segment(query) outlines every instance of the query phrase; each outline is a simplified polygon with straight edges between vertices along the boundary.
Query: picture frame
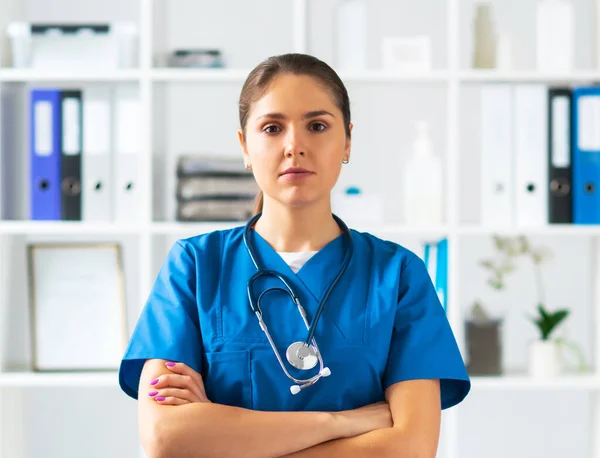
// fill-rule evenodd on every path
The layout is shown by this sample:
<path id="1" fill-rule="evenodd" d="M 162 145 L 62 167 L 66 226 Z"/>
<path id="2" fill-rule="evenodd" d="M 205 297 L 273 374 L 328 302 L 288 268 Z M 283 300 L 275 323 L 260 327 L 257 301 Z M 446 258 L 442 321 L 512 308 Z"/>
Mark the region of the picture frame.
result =
<path id="1" fill-rule="evenodd" d="M 127 345 L 127 322 L 124 275 L 121 246 L 115 242 L 95 243 L 31 243 L 27 245 L 27 258 L 32 369 L 36 372 L 116 371 Z"/>

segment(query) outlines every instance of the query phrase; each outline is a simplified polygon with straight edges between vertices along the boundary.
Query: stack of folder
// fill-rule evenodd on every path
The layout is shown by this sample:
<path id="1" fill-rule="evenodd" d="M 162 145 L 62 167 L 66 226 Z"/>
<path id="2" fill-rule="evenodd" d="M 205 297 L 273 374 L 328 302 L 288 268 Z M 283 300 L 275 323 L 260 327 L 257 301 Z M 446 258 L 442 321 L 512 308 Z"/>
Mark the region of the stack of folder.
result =
<path id="1" fill-rule="evenodd" d="M 600 224 L 600 190 L 598 186 L 600 178 L 600 86 L 545 85 L 537 83 L 511 85 L 498 83 L 485 85 L 481 91 L 481 223 L 485 226 L 541 226 L 549 224 Z"/>
<path id="2" fill-rule="evenodd" d="M 180 156 L 177 167 L 177 211 L 176 220 L 181 221 L 245 221 L 252 215 L 254 207 L 254 201 L 259 189 L 253 175 L 244 167 L 241 159 L 236 160 L 197 155 Z"/>
<path id="3" fill-rule="evenodd" d="M 139 139 L 140 101 L 135 88 L 125 87 L 111 88 L 99 86 L 85 88 L 60 89 L 56 88 L 33 88 L 30 93 L 30 220 L 136 221 L 137 216 L 138 198 L 137 186 L 140 148 Z"/>

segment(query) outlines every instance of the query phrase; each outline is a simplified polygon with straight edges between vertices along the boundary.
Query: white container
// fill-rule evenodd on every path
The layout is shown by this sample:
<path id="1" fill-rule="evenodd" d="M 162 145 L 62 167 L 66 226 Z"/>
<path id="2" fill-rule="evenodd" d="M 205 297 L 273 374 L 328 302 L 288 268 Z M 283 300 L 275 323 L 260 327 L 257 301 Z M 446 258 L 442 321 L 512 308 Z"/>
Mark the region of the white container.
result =
<path id="1" fill-rule="evenodd" d="M 367 68 L 367 6 L 365 0 L 344 0 L 337 11 L 336 22 L 336 65 L 338 70 L 363 70 Z"/>
<path id="2" fill-rule="evenodd" d="M 378 193 L 370 192 L 365 193 L 355 187 L 351 187 L 343 191 L 336 191 L 332 193 L 332 212 L 338 216 L 348 224 L 371 224 L 375 225 L 384 223 L 384 200 L 382 195 Z"/>
<path id="3" fill-rule="evenodd" d="M 551 340 L 538 340 L 531 343 L 530 348 L 529 372 L 530 376 L 537 378 L 551 378 L 559 376 L 562 371 L 561 357 L 559 344 Z"/>
<path id="4" fill-rule="evenodd" d="M 443 211 L 442 166 L 440 157 L 434 154 L 429 132 L 429 125 L 425 122 L 420 120 L 417 124 L 416 138 L 413 147 L 413 153 L 405 163 L 402 174 L 402 190 L 404 223 L 414 225 L 437 225 L 442 223 L 443 217 Z"/>
<path id="5" fill-rule="evenodd" d="M 137 67 L 137 27 L 134 23 L 126 22 L 120 22 L 109 24 L 98 24 L 96 30 L 75 24 L 51 26 L 43 29 L 43 32 L 38 31 L 35 24 L 24 22 L 12 22 L 7 28 L 7 33 L 11 42 L 13 67 L 53 70 L 105 70 Z M 65 27 L 77 29 L 73 32 L 65 33 Z"/>
<path id="6" fill-rule="evenodd" d="M 543 72 L 570 72 L 574 66 L 574 16 L 572 4 L 567 0 L 539 0 L 536 9 L 536 70 Z"/>

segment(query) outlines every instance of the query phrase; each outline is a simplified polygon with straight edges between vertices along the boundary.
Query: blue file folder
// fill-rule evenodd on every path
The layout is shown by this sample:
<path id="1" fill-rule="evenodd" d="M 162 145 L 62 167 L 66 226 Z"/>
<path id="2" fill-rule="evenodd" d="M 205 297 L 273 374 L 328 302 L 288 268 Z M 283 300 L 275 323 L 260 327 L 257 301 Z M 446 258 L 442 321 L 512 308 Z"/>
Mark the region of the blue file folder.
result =
<path id="1" fill-rule="evenodd" d="M 600 87 L 578 87 L 573 90 L 573 159 L 572 163 L 573 183 L 573 223 L 578 224 L 600 224 L 600 91 Z"/>
<path id="2" fill-rule="evenodd" d="M 423 260 L 430 274 L 433 283 L 443 308 L 447 311 L 448 296 L 448 242 L 447 238 L 443 238 L 435 242 L 428 242 L 424 244 L 424 253 Z"/>
<path id="3" fill-rule="evenodd" d="M 60 90 L 52 89 L 32 89 L 30 97 L 30 219 L 35 220 L 61 220 L 60 160 L 60 141 L 61 127 Z"/>

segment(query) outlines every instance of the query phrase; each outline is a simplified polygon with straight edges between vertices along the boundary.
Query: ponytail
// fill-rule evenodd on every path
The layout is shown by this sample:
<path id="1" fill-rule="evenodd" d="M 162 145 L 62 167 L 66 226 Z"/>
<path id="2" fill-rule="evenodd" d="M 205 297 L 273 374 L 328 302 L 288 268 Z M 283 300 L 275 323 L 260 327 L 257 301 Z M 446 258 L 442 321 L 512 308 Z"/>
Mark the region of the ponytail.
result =
<path id="1" fill-rule="evenodd" d="M 262 212 L 263 208 L 263 202 L 264 200 L 262 191 L 259 191 L 255 199 L 254 213 L 255 215 Z"/>

